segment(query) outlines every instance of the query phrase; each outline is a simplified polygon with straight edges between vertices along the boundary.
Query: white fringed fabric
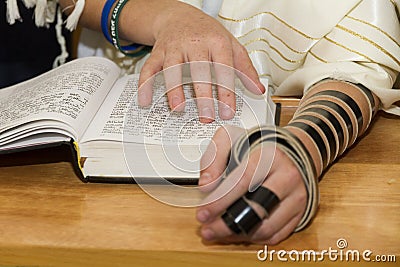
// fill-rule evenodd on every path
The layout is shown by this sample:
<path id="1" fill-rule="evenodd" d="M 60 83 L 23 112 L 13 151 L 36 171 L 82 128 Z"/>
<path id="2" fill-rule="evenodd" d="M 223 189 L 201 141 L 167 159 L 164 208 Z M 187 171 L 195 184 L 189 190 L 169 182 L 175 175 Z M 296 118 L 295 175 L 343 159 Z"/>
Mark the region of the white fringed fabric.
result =
<path id="1" fill-rule="evenodd" d="M 47 5 L 47 0 L 37 0 L 34 14 L 35 12 L 34 18 L 35 16 L 35 22 L 36 26 L 40 27 L 44 27 L 44 26 L 48 27 L 48 25 L 46 22 L 47 12 L 48 14 Z M 53 17 L 55 14 L 54 12 Z"/>
<path id="2" fill-rule="evenodd" d="M 75 30 L 78 24 L 79 19 L 83 11 L 85 3 L 85 0 L 78 0 L 75 2 L 75 6 L 73 11 L 68 17 L 66 21 L 66 28 L 71 31 Z"/>
<path id="3" fill-rule="evenodd" d="M 59 12 L 57 12 L 57 23 L 55 27 L 58 42 L 60 45 L 61 50 L 61 54 L 58 56 L 56 58 L 53 63 L 53 68 L 55 68 L 65 63 L 68 56 L 69 55 L 66 49 L 66 41 L 63 35 L 62 34 L 62 13 L 59 9 Z"/>
<path id="4" fill-rule="evenodd" d="M 35 6 L 36 4 L 36 0 L 23 0 L 24 5 L 28 8 L 31 8 Z"/>
<path id="5" fill-rule="evenodd" d="M 50 23 L 54 23 L 56 15 L 57 15 L 56 31 L 58 43 L 60 44 L 61 54 L 55 59 L 53 63 L 53 67 L 57 67 L 65 62 L 68 55 L 66 48 L 66 42 L 64 37 L 62 34 L 62 14 L 61 9 L 57 8 L 58 4 L 58 0 L 21 0 L 27 8 L 35 8 L 34 13 L 34 17 L 35 25 L 39 27 L 48 27 Z M 65 25 L 66 28 L 71 31 L 75 30 L 78 24 L 79 19 L 83 11 L 85 3 L 85 0 L 72 0 L 74 4 L 73 6 L 74 8 L 73 12 L 70 14 L 66 20 Z M 18 7 L 17 0 L 5 0 L 7 9 L 6 18 L 7 16 L 7 22 L 11 25 L 18 21 L 22 21 L 19 11 Z"/>
<path id="6" fill-rule="evenodd" d="M 21 19 L 17 3 L 17 0 L 6 0 L 7 13 L 6 14 L 7 22 L 12 25 L 13 24 L 18 20 L 18 21 L 21 20 Z"/>
<path id="7" fill-rule="evenodd" d="M 47 27 L 49 23 L 54 22 L 56 14 L 58 1 L 56 0 L 20 0 L 28 8 L 35 8 L 35 22 L 36 26 L 41 27 Z M 85 0 L 72 0 L 74 4 L 74 11 L 70 14 L 66 20 L 66 28 L 71 31 L 75 30 L 78 24 L 79 19 L 83 11 L 85 3 Z M 21 20 L 17 3 L 17 0 L 5 0 L 7 8 L 7 22 L 12 25 L 17 21 Z"/>

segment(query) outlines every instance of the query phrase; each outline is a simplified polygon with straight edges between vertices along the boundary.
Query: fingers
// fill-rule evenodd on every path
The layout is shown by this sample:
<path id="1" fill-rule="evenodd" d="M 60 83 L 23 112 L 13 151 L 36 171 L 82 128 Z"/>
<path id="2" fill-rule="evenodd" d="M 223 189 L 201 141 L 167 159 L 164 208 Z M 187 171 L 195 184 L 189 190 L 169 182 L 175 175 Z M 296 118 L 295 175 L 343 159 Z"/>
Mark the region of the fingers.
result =
<path id="1" fill-rule="evenodd" d="M 236 74 L 239 78 L 243 84 L 245 88 L 246 88 L 250 91 L 255 94 L 263 94 L 265 91 L 265 87 L 260 81 L 258 74 L 255 68 L 250 59 L 247 51 L 239 42 L 234 43 L 233 52 L 234 52 L 233 57 L 233 63 L 236 70 Z"/>
<path id="2" fill-rule="evenodd" d="M 263 177 L 260 179 L 257 176 L 256 180 L 260 180 L 264 180 L 269 170 L 265 170 L 263 174 L 260 175 L 260 171 L 257 171 L 257 167 L 264 164 L 260 164 L 260 153 L 252 153 L 249 158 L 244 160 L 228 175 L 219 186 L 204 199 L 205 206 L 199 207 L 198 212 L 210 214 L 206 220 L 200 221 L 203 223 L 208 223 L 216 219 L 234 202 L 248 191 L 251 182 L 256 175 Z M 266 148 L 264 158 L 273 159 L 274 155 L 272 151 Z"/>
<path id="3" fill-rule="evenodd" d="M 271 213 L 271 216 L 263 220 L 260 226 L 253 232 L 249 235 L 235 235 L 226 225 L 220 217 L 208 224 L 202 225 L 201 232 L 203 238 L 209 241 L 221 241 L 228 240 L 231 242 L 246 242 L 271 244 L 276 244 L 285 239 L 291 234 L 301 219 L 302 211 L 298 202 L 296 202 L 296 197 L 289 196 L 281 202 L 274 212 Z"/>
<path id="4" fill-rule="evenodd" d="M 193 82 L 193 85 L 196 98 L 196 102 L 199 114 L 199 118 L 200 122 L 205 123 L 209 123 L 215 120 L 215 115 L 214 102 L 212 90 L 211 77 L 211 71 L 208 56 L 208 52 L 199 50 L 199 52 L 194 51 L 195 56 L 189 56 L 190 66 L 190 71 Z"/>
<path id="5" fill-rule="evenodd" d="M 225 126 L 219 128 L 214 135 L 211 141 L 203 155 L 201 159 L 200 165 L 201 171 L 199 182 L 199 186 L 203 187 L 202 189 L 206 191 L 210 191 L 214 189 L 218 185 L 221 178 L 226 168 L 228 159 L 230 152 L 231 146 L 244 131 L 242 128 L 231 126 Z"/>
<path id="6" fill-rule="evenodd" d="M 178 112 L 184 111 L 185 103 L 185 98 L 182 85 L 182 68 L 183 60 L 182 56 L 177 55 L 169 53 L 165 56 L 163 67 L 165 71 L 163 71 L 168 101 L 171 110 Z"/>
<path id="7" fill-rule="evenodd" d="M 153 91 L 154 76 L 157 72 L 162 71 L 164 59 L 163 61 L 164 56 L 159 50 L 155 50 L 146 61 L 143 66 L 139 76 L 138 89 L 138 104 L 142 107 L 147 107 L 151 105 L 152 101 Z"/>
<path id="8" fill-rule="evenodd" d="M 302 217 L 302 213 L 299 213 L 299 214 L 295 216 L 285 225 L 278 231 L 270 236 L 265 236 L 265 235 L 258 239 L 254 238 L 254 242 L 257 243 L 263 243 L 269 245 L 275 245 L 281 242 L 289 237 L 294 231 Z M 262 229 L 260 229 L 260 232 L 262 232 Z"/>
<path id="9" fill-rule="evenodd" d="M 164 75 L 167 97 L 168 95 L 168 102 L 171 110 L 179 112 L 183 111 L 185 106 L 185 99 L 182 86 L 182 65 L 184 62 L 184 58 L 180 51 L 175 50 L 166 52 L 162 49 L 154 49 L 152 53 L 143 66 L 139 77 L 138 102 L 140 106 L 145 107 L 149 106 L 152 102 L 154 78 L 156 74 L 162 70 Z"/>
<path id="10" fill-rule="evenodd" d="M 212 90 L 212 66 L 214 70 L 217 87 L 218 105 L 219 117 L 224 120 L 232 119 L 234 117 L 236 108 L 235 85 L 235 73 L 239 77 L 246 88 L 252 92 L 258 94 L 263 93 L 265 89 L 259 80 L 258 75 L 249 57 L 245 48 L 233 37 L 224 32 L 226 31 L 220 29 L 221 33 L 217 34 L 208 33 L 208 37 L 201 41 L 198 36 L 196 38 L 181 40 L 162 39 L 156 42 L 151 55 L 145 63 L 141 71 L 139 79 L 139 88 L 138 99 L 139 105 L 144 107 L 150 105 L 152 101 L 154 76 L 159 71 L 164 70 L 165 79 L 169 104 L 171 109 L 177 111 L 183 111 L 185 99 L 182 86 L 182 71 L 181 64 L 189 62 L 190 66 L 190 72 L 192 77 L 200 121 L 204 123 L 208 123 L 214 121 L 216 116 L 214 106 L 214 102 Z"/>
<path id="11" fill-rule="evenodd" d="M 215 72 L 218 96 L 218 105 L 219 115 L 221 119 L 226 120 L 233 118 L 236 110 L 235 83 L 235 74 L 234 70 L 232 44 L 231 39 L 221 37 L 217 39 L 211 44 L 213 48 L 211 58 L 212 56 L 212 61 L 218 63 L 213 65 Z"/>
<path id="12" fill-rule="evenodd" d="M 230 32 L 216 20 L 199 10 L 188 5 L 179 5 L 174 8 L 173 13 L 169 12 L 162 23 L 155 23 L 154 33 L 155 43 L 150 57 L 144 65 L 140 76 L 139 85 L 143 85 L 139 92 L 139 105 L 144 106 L 151 105 L 152 91 L 152 82 L 151 78 L 154 74 L 175 64 L 198 61 L 213 62 L 216 77 L 217 87 L 219 117 L 224 120 L 233 118 L 236 108 L 236 100 L 234 92 L 234 82 L 235 68 L 244 85 L 254 93 L 261 93 L 265 90 L 258 78 L 257 73 L 251 62 L 246 50 Z M 191 74 L 195 81 L 194 88 L 201 122 L 212 122 L 215 118 L 214 102 L 210 83 L 211 77 L 209 66 L 201 67 L 191 66 Z M 175 85 L 179 78 L 167 75 L 171 82 L 168 86 L 168 97 L 170 108 L 179 111 L 183 110 L 184 95 L 180 85 Z M 179 71 L 177 69 L 174 75 L 178 75 Z M 150 79 L 149 83 L 144 82 Z"/>
<path id="13" fill-rule="evenodd" d="M 258 187 L 266 178 L 268 174 L 270 176 L 274 174 L 276 168 L 272 163 L 276 156 L 275 153 L 275 146 L 272 144 L 254 150 L 249 157 L 242 159 L 241 163 L 228 175 L 221 185 L 208 196 L 205 200 L 208 204 L 198 209 L 200 210 L 205 209 L 209 210 L 211 220 L 217 217 L 231 204 L 240 197 L 244 195 L 251 188 Z M 270 189 L 274 192 L 278 192 L 287 193 L 286 189 L 279 191 L 274 183 L 270 181 Z M 215 142 L 221 142 L 221 140 L 216 139 Z M 281 199 L 281 194 L 277 196 Z M 209 169 L 215 166 L 211 165 Z M 223 166 L 217 166 L 218 169 Z M 286 185 L 281 186 L 285 187 Z"/>
<path id="14" fill-rule="evenodd" d="M 291 234 L 299 222 L 304 211 L 305 204 L 305 200 L 301 191 L 302 190 L 297 190 L 283 199 L 280 203 L 268 218 L 264 219 L 260 227 L 255 230 L 250 237 L 250 242 L 280 242 Z"/>
<path id="15" fill-rule="evenodd" d="M 201 234 L 204 239 L 209 241 L 230 242 L 263 242 L 269 244 L 275 244 L 287 238 L 293 231 L 299 222 L 305 209 L 307 198 L 306 190 L 300 174 L 295 166 L 288 157 L 277 149 L 273 163 L 268 173 L 257 172 L 257 165 L 247 164 L 247 168 L 242 167 L 242 164 L 226 178 L 235 180 L 234 175 L 241 175 L 240 179 L 234 187 L 219 199 L 198 209 L 197 215 L 197 219 L 202 223 Z M 256 176 L 263 175 L 267 177 L 263 185 L 277 194 L 281 201 L 268 218 L 264 219 L 259 227 L 248 235 L 234 235 L 228 227 L 224 223 L 220 216 L 234 201 L 244 195 L 254 177 L 250 177 L 252 172 Z M 260 154 L 251 153 L 248 163 L 256 162 Z M 237 171 L 240 168 L 245 170 L 241 173 Z M 265 159 L 265 155 L 261 157 Z"/>

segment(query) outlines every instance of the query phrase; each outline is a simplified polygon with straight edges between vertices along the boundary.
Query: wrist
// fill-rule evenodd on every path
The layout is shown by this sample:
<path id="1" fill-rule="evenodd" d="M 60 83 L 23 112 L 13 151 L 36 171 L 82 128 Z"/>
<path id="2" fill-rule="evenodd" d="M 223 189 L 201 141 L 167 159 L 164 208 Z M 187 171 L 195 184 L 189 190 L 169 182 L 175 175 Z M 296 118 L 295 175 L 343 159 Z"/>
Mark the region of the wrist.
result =
<path id="1" fill-rule="evenodd" d="M 137 0 L 133 1 L 128 1 L 121 12 L 119 20 L 119 31 L 120 37 L 128 41 L 136 43 L 150 46 L 154 45 L 156 39 L 155 30 L 157 29 L 156 25 L 161 24 L 165 18 L 168 9 L 170 5 L 174 5 L 177 1 L 167 0 L 157 0 L 153 1 L 149 0 Z"/>

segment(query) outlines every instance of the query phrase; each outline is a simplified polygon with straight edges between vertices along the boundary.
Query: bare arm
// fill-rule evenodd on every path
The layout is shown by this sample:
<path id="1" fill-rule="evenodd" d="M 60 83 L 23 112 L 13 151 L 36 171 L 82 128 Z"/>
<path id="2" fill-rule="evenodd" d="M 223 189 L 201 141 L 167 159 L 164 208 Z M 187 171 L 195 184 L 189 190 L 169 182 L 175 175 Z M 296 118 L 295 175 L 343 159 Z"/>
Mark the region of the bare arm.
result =
<path id="1" fill-rule="evenodd" d="M 158 21 L 163 21 L 165 16 L 169 13 L 168 9 L 177 6 L 181 6 L 191 9 L 196 9 L 174 0 L 136 0 L 134 1 L 128 1 L 128 2 L 121 13 L 120 20 L 120 34 L 127 40 L 147 45 L 154 45 L 155 41 L 155 32 L 157 28 Z M 91 0 L 87 0 L 81 18 L 80 16 L 79 24 L 83 26 L 97 31 L 101 31 L 100 20 L 101 22 L 101 13 L 106 0 L 101 0 L 95 1 Z M 63 9 L 71 5 L 71 0 L 60 0 L 59 2 L 62 8 Z M 73 9 L 66 9 L 65 13 L 69 14 Z"/>

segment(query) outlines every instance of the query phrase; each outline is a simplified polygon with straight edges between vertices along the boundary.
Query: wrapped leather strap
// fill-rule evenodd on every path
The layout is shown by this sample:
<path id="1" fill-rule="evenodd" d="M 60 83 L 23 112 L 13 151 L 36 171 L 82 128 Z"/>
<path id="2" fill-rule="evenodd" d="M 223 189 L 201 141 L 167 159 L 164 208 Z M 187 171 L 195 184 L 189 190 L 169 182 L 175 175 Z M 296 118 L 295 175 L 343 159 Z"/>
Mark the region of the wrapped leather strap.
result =
<path id="1" fill-rule="evenodd" d="M 238 166 L 243 159 L 247 155 L 264 143 L 270 143 L 281 149 L 294 163 L 301 175 L 307 191 L 307 203 L 306 210 L 300 222 L 296 228 L 295 231 L 303 230 L 315 215 L 319 202 L 319 196 L 316 173 L 315 167 L 310 155 L 298 138 L 290 132 L 282 127 L 268 126 L 252 128 L 248 133 L 242 135 L 235 143 L 232 147 L 229 161 L 227 165 L 226 175 L 228 175 L 232 170 Z M 266 214 L 269 214 L 277 203 L 277 197 L 271 200 L 274 204 L 268 203 L 268 196 L 256 197 L 252 199 L 266 209 Z M 266 203 L 261 202 L 261 198 L 265 198 Z M 246 196 L 249 196 L 249 192 Z"/>
<path id="2" fill-rule="evenodd" d="M 251 231 L 260 223 L 261 223 L 262 219 L 246 201 L 244 198 L 240 198 L 230 206 L 222 216 L 223 220 L 226 224 L 234 233 L 238 234 L 242 233 L 247 234 Z"/>
<path id="3" fill-rule="evenodd" d="M 279 204 L 280 200 L 276 194 L 267 188 L 263 186 L 259 186 L 257 189 L 252 192 L 249 192 L 245 194 L 245 199 L 255 202 L 263 208 L 266 216 L 270 216 L 269 215 L 275 207 Z"/>

